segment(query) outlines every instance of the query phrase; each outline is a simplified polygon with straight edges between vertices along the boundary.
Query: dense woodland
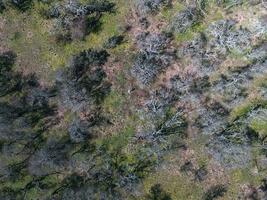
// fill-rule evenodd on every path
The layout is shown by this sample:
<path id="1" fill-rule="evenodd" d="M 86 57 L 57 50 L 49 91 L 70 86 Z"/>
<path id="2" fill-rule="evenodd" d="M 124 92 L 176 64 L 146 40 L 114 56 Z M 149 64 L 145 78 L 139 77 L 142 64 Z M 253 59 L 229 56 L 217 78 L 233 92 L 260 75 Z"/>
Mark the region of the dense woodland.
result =
<path id="1" fill-rule="evenodd" d="M 266 200 L 267 194 L 267 2 L 263 0 L 0 0 L 0 200 L 91 200 L 95 199 L 108 200 L 140 199 L 145 200 L 211 200 L 215 199 Z"/>

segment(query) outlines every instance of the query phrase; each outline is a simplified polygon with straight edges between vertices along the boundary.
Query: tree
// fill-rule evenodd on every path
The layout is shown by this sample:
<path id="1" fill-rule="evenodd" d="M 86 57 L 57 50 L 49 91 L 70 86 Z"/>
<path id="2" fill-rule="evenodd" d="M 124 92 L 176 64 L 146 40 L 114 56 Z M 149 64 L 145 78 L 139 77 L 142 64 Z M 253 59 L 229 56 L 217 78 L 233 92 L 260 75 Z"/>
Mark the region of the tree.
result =
<path id="1" fill-rule="evenodd" d="M 91 49 L 81 52 L 73 57 L 71 61 L 69 66 L 64 70 L 60 71 L 59 75 L 57 79 L 57 86 L 59 89 L 61 98 L 69 109 L 77 110 L 81 110 L 84 108 L 94 106 L 102 101 L 105 96 L 109 93 L 110 88 L 110 84 L 105 79 L 106 75 L 102 67 L 105 63 L 109 55 L 105 50 L 98 51 Z"/>
<path id="2" fill-rule="evenodd" d="M 1 144 L 0 155 L 1 153 L 0 162 L 4 164 L 0 166 L 0 193 L 4 195 L 3 198 L 11 198 L 22 199 L 24 193 L 34 187 L 32 181 L 19 185 L 22 187 L 12 187 L 12 183 L 23 182 L 29 177 L 37 181 L 38 180 L 31 176 L 28 171 L 29 163 L 33 156 L 42 149 L 46 139 L 43 134 L 54 125 L 58 122 L 54 116 L 55 112 L 55 105 L 50 103 L 50 99 L 54 94 L 54 89 L 40 87 L 38 80 L 34 74 L 24 75 L 22 73 L 16 72 L 13 68 L 15 61 L 15 54 L 11 52 L 6 52 L 0 55 L 0 122 L 0 142 Z"/>
<path id="3" fill-rule="evenodd" d="M 151 84 L 159 73 L 169 66 L 173 58 L 175 58 L 175 53 L 170 47 L 169 49 L 171 39 L 170 35 L 162 33 L 163 34 L 153 34 L 142 32 L 144 33 L 139 34 L 137 38 L 137 45 L 139 52 L 135 56 L 133 65 L 131 69 L 131 73 L 133 77 L 135 77 L 139 84 L 143 85 L 147 85 Z"/>
<path id="4" fill-rule="evenodd" d="M 198 7 L 192 6 L 186 8 L 182 11 L 177 13 L 173 19 L 170 26 L 171 31 L 175 32 L 176 33 L 182 33 L 186 31 L 186 30 L 190 28 L 194 25 L 199 22 L 200 18 L 201 20 L 203 16 Z"/>
<path id="5" fill-rule="evenodd" d="M 101 24 L 100 20 L 103 15 L 107 13 L 113 13 L 115 10 L 115 4 L 106 0 L 102 0 L 92 1 L 91 0 L 86 2 L 78 1 L 71 1 L 58 3 L 58 2 L 50 4 L 48 9 L 43 11 L 44 16 L 49 19 L 54 19 L 55 23 L 55 29 L 56 35 L 58 40 L 66 42 L 73 40 L 77 40 L 83 39 L 86 35 L 91 33 L 100 30 Z"/>

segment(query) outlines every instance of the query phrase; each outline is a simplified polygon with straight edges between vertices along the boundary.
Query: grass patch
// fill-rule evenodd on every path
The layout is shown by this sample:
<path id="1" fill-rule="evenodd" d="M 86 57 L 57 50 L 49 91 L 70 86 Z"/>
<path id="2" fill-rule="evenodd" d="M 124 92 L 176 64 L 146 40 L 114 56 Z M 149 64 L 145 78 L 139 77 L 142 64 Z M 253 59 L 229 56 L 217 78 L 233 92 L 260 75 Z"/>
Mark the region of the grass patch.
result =
<path id="1" fill-rule="evenodd" d="M 185 32 L 181 33 L 175 34 L 175 40 L 178 44 L 179 43 L 192 40 L 196 34 L 201 32 L 205 30 L 205 25 L 202 23 L 198 23 L 192 26 L 192 27 L 187 29 Z"/>
<path id="2" fill-rule="evenodd" d="M 255 90 L 257 88 L 267 88 L 267 74 L 265 74 L 261 76 L 254 80 L 251 88 L 251 91 Z"/>
<path id="3" fill-rule="evenodd" d="M 250 169 L 246 168 L 244 169 L 235 169 L 229 172 L 229 182 L 228 189 L 226 193 L 222 199 L 228 200 L 229 199 L 236 199 L 238 194 L 240 191 L 240 187 L 244 184 L 246 184 L 259 185 L 262 178 L 261 176 L 253 175 L 251 174 Z"/>
<path id="4" fill-rule="evenodd" d="M 129 141 L 129 140 L 132 136 L 134 132 L 134 131 L 133 127 L 129 126 L 126 126 L 122 131 L 117 134 L 110 137 L 109 137 L 95 141 L 98 143 L 96 144 L 100 144 L 109 145 L 107 146 L 111 149 L 117 149 L 126 147 Z"/>
<path id="5" fill-rule="evenodd" d="M 179 200 L 183 199 L 192 200 L 196 200 L 201 199 L 202 194 L 203 192 L 201 186 L 191 181 L 186 177 L 183 177 L 178 175 L 174 175 L 170 173 L 163 170 L 161 172 L 157 172 L 154 174 L 146 178 L 143 183 L 143 187 L 145 194 L 149 194 L 150 189 L 153 185 L 158 184 L 162 185 L 163 190 L 170 194 L 171 198 L 174 200 Z"/>
<path id="6" fill-rule="evenodd" d="M 4 24 L 3 33 L 4 43 L 7 44 L 8 48 L 14 51 L 18 55 L 17 60 L 17 65 L 19 69 L 28 72 L 34 72 L 49 82 L 51 78 L 50 76 L 53 71 L 60 66 L 64 66 L 68 60 L 70 56 L 86 49 L 93 48 L 101 48 L 104 41 L 119 32 L 118 24 L 123 24 L 124 16 L 127 12 L 127 8 L 126 3 L 122 0 L 114 0 L 117 9 L 115 13 L 105 15 L 101 18 L 102 28 L 99 33 L 91 33 L 83 41 L 74 41 L 65 45 L 56 43 L 55 39 L 51 32 L 53 27 L 52 20 L 46 20 L 40 14 L 46 5 L 39 2 L 35 2 L 29 11 L 22 13 L 14 9 L 10 9 L 6 10 L 3 16 Z M 119 53 L 128 47 L 124 44 L 124 48 L 118 48 Z"/>
<path id="7" fill-rule="evenodd" d="M 120 112 L 123 107 L 123 105 L 125 101 L 125 97 L 121 94 L 118 92 L 113 90 L 105 99 L 103 103 L 103 106 L 104 110 L 110 113 L 116 113 Z"/>
<path id="8" fill-rule="evenodd" d="M 231 122 L 239 118 L 244 116 L 249 112 L 255 108 L 259 106 L 261 107 L 265 107 L 267 106 L 267 102 L 266 100 L 259 97 L 256 97 L 252 99 L 247 99 L 244 103 L 237 107 L 232 110 L 229 117 L 230 122 Z"/>
<path id="9" fill-rule="evenodd" d="M 255 131 L 260 139 L 266 140 L 267 136 L 267 119 L 253 119 L 250 124 L 251 125 L 249 125 L 251 129 Z"/>
<path id="10" fill-rule="evenodd" d="M 177 2 L 174 2 L 172 6 L 170 7 L 172 8 L 168 7 L 163 8 L 159 14 L 159 17 L 163 19 L 164 21 L 169 22 L 175 14 L 183 9 L 184 9 L 184 5 L 183 4 L 176 1 Z"/>

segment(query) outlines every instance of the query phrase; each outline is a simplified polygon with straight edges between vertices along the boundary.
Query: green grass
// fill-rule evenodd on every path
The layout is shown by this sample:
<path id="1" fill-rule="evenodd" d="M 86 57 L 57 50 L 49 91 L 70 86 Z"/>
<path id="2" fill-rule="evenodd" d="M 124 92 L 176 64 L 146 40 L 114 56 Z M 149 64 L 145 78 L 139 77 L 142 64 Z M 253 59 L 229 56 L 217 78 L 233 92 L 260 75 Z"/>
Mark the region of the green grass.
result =
<path id="1" fill-rule="evenodd" d="M 188 41 L 193 39 L 196 34 L 201 32 L 205 30 L 205 24 L 204 24 L 200 22 L 201 23 L 198 23 L 194 25 L 190 28 L 189 28 L 183 33 L 176 34 L 175 39 L 178 42 Z"/>
<path id="2" fill-rule="evenodd" d="M 46 64 L 51 62 L 51 58 L 48 58 L 43 55 L 49 54 L 53 54 L 53 51 L 51 49 L 51 39 L 49 36 L 49 23 L 47 20 L 43 20 L 41 16 L 33 8 L 32 13 L 21 13 L 16 10 L 9 9 L 9 10 L 5 12 L 3 16 L 5 20 L 3 35 L 5 36 L 5 43 L 7 43 L 8 47 L 17 53 L 18 57 L 17 59 L 19 64 L 25 67 L 30 71 L 38 71 L 42 70 L 45 71 Z"/>
<path id="3" fill-rule="evenodd" d="M 114 149 L 118 149 L 126 147 L 129 141 L 129 140 L 132 136 L 134 132 L 134 131 L 133 127 L 127 126 L 129 127 L 126 127 L 119 133 L 118 134 L 111 137 L 108 137 L 102 140 L 102 144 L 104 144 L 108 145 L 111 150 Z"/>
<path id="4" fill-rule="evenodd" d="M 94 33 L 90 34 L 82 41 L 74 41 L 65 45 L 57 44 L 54 37 L 51 33 L 53 25 L 52 24 L 52 20 L 47 20 L 42 17 L 40 13 L 45 6 L 44 4 L 38 2 L 34 3 L 32 9 L 24 13 L 21 13 L 14 9 L 8 9 L 2 16 L 4 23 L 3 33 L 2 34 L 5 40 L 4 43 L 18 55 L 17 64 L 20 70 L 31 72 L 35 72 L 48 82 L 51 81 L 51 73 L 60 66 L 64 66 L 69 59 L 71 55 L 75 54 L 83 50 L 90 48 L 101 48 L 103 43 L 110 37 L 119 33 L 119 29 L 118 24 L 123 24 L 124 16 L 126 13 L 126 3 L 122 0 L 113 0 L 116 4 L 116 12 L 111 14 L 106 14 L 101 18 L 102 28 L 99 33 Z M 127 48 L 127 44 L 124 44 L 124 46 L 117 49 L 117 52 L 120 52 Z"/>
<path id="5" fill-rule="evenodd" d="M 10 188 L 14 190 L 20 189 L 24 187 L 32 178 L 32 177 L 28 175 L 29 176 L 24 176 L 15 181 L 7 181 L 0 185 L 1 186 L 0 189 L 6 187 Z"/>
<path id="6" fill-rule="evenodd" d="M 226 193 L 222 199 L 228 200 L 229 199 L 237 199 L 237 196 L 240 191 L 240 187 L 245 184 L 251 184 L 256 186 L 260 184 L 260 180 L 262 179 L 261 175 L 254 175 L 252 174 L 250 169 L 248 168 L 244 168 L 246 169 L 235 169 L 229 172 L 229 184 L 227 188 L 227 192 Z"/>
<path id="7" fill-rule="evenodd" d="M 111 91 L 111 92 L 105 99 L 103 103 L 103 108 L 108 112 L 112 113 L 116 112 L 120 112 L 122 108 L 123 104 L 125 101 L 125 97 L 123 95 L 116 91 Z"/>
<path id="8" fill-rule="evenodd" d="M 232 110 L 229 117 L 229 121 L 231 122 L 237 119 L 238 118 L 245 116 L 245 115 L 256 107 L 258 106 L 265 107 L 267 106 L 267 101 L 264 99 L 258 97 L 254 97 L 256 98 L 248 99 L 245 101 L 240 105 Z"/>
<path id="9" fill-rule="evenodd" d="M 184 8 L 184 5 L 182 3 L 175 1 L 172 6 L 173 7 L 169 8 L 166 7 L 162 9 L 158 16 L 159 18 L 165 20 L 163 21 L 169 22 L 176 13 L 180 11 Z"/>
<path id="10" fill-rule="evenodd" d="M 253 81 L 252 88 L 250 89 L 254 90 L 256 88 L 263 88 L 267 89 L 267 74 L 263 74 L 263 75 L 259 77 Z"/>
<path id="11" fill-rule="evenodd" d="M 249 124 L 250 128 L 254 130 L 258 135 L 260 139 L 265 139 L 266 141 L 267 133 L 267 119 L 259 119 L 255 118 L 257 119 L 253 119 L 250 124 L 250 126 Z"/>
<path id="12" fill-rule="evenodd" d="M 184 177 L 179 175 L 175 175 L 167 172 L 163 170 L 161 170 L 161 171 L 149 176 L 144 180 L 143 184 L 144 194 L 148 194 L 151 187 L 152 186 L 156 184 L 161 184 L 163 190 L 170 194 L 172 199 L 175 200 L 184 200 L 182 199 L 191 200 L 196 200 L 201 199 L 201 198 L 203 191 L 200 185 L 194 182 L 189 180 L 188 177 Z"/>

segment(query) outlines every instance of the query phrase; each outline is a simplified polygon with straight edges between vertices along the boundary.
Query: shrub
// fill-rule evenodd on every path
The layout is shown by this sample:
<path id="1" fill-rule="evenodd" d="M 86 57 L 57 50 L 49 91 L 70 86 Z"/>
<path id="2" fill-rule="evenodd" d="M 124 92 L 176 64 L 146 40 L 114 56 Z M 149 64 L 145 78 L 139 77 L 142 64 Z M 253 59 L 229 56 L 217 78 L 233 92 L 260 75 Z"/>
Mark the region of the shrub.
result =
<path id="1" fill-rule="evenodd" d="M 186 30 L 190 28 L 195 24 L 202 18 L 202 14 L 199 9 L 198 9 L 195 7 L 188 7 L 184 10 L 179 12 L 175 15 L 171 21 L 170 26 L 170 30 L 173 32 L 178 33 L 182 33 L 186 31 Z"/>
<path id="2" fill-rule="evenodd" d="M 4 0 L 0 0 L 0 15 L 6 8 L 6 7 L 3 1 Z"/>
<path id="3" fill-rule="evenodd" d="M 16 56 L 14 52 L 10 51 L 9 51 L 2 53 L 0 56 L 0 69 L 1 74 L 7 71 L 10 71 L 13 66 L 14 65 Z"/>
<path id="4" fill-rule="evenodd" d="M 113 36 L 108 39 L 104 44 L 104 48 L 105 48 L 109 49 L 114 48 L 122 43 L 124 39 L 124 36 L 120 35 L 116 36 Z"/>
<path id="5" fill-rule="evenodd" d="M 162 5 L 166 5 L 170 4 L 170 1 L 168 0 L 135 0 L 135 4 L 136 6 L 138 11 L 143 14 L 150 14 L 157 13 L 159 11 L 160 7 L 164 6 Z"/>
<path id="6" fill-rule="evenodd" d="M 207 169 L 204 167 L 202 167 L 196 170 L 194 175 L 196 180 L 201 181 L 205 180 L 206 177 L 208 173 Z"/>
<path id="7" fill-rule="evenodd" d="M 165 34 L 157 34 L 141 33 L 137 38 L 137 47 L 139 48 L 139 52 L 135 56 L 133 65 L 131 69 L 131 73 L 137 80 L 141 85 L 147 85 L 151 83 L 159 73 L 167 67 L 175 56 L 174 51 L 170 50 L 168 46 L 171 38 Z"/>
<path id="8" fill-rule="evenodd" d="M 244 0 L 216 0 L 216 3 L 221 6 L 225 7 L 227 9 L 231 8 L 235 6 L 242 5 L 244 2 Z"/>
<path id="9" fill-rule="evenodd" d="M 51 3 L 49 8 L 47 10 L 43 10 L 42 12 L 45 18 L 54 19 L 54 26 L 56 34 L 57 35 L 67 36 L 68 40 L 64 40 L 68 43 L 70 35 L 71 40 L 78 39 L 82 39 L 88 34 L 100 30 L 101 24 L 100 18 L 106 13 L 111 13 L 115 11 L 115 4 L 111 2 L 105 0 L 103 1 L 91 1 L 84 3 L 77 1 L 61 2 Z M 63 39 L 66 37 L 62 37 Z"/>
<path id="10" fill-rule="evenodd" d="M 230 50 L 241 54 L 243 52 L 249 47 L 251 43 L 250 39 L 252 35 L 251 34 L 247 29 L 237 28 L 239 29 L 235 28 L 235 26 L 236 22 L 232 20 L 219 20 L 219 21 L 212 23 L 208 28 L 208 32 L 213 38 L 210 42 L 213 47 L 218 53 L 225 54 Z"/>
<path id="11" fill-rule="evenodd" d="M 106 62 L 109 55 L 105 50 L 96 51 L 91 49 L 83 51 L 76 55 L 72 58 L 69 65 L 65 69 L 58 72 L 57 83 L 57 87 L 59 88 L 61 99 L 66 107 L 75 111 L 80 110 L 83 108 L 92 106 L 96 103 L 100 103 L 107 94 L 109 93 L 111 85 L 105 79 L 106 75 L 103 69 L 102 70 L 102 65 Z"/>
<path id="12" fill-rule="evenodd" d="M 219 198 L 217 197 L 222 197 L 227 190 L 225 186 L 223 185 L 215 185 L 217 186 L 213 186 L 206 191 L 203 197 L 203 200 L 211 200 Z"/>
<path id="13" fill-rule="evenodd" d="M 17 9 L 23 12 L 24 12 L 29 9 L 31 8 L 33 1 L 31 0 L 11 0 L 11 4 Z"/>
<path id="14" fill-rule="evenodd" d="M 13 66 L 15 62 L 16 55 L 13 52 L 9 51 L 7 52 L 5 52 L 0 55 L 0 96 L 4 96 L 13 91 L 20 88 L 21 80 L 21 76 L 18 74 L 13 72 Z"/>
<path id="15" fill-rule="evenodd" d="M 147 85 L 153 81 L 156 77 L 158 73 L 162 70 L 164 66 L 162 62 L 155 57 L 147 55 L 143 53 L 139 53 L 135 58 L 134 65 L 133 65 L 131 70 L 132 74 L 137 80 L 138 82 L 142 84 Z"/>
<path id="16" fill-rule="evenodd" d="M 156 184 L 152 186 L 150 190 L 150 195 L 149 193 L 146 197 L 147 200 L 170 200 L 172 199 L 170 195 L 171 194 L 169 194 L 163 190 L 160 184 Z"/>
<path id="17" fill-rule="evenodd" d="M 59 12 L 61 12 L 60 8 L 61 10 L 60 6 L 53 5 L 55 6 L 51 7 L 46 10 L 42 10 L 41 13 L 42 15 L 48 19 L 51 19 L 60 17 L 61 13 Z"/>

